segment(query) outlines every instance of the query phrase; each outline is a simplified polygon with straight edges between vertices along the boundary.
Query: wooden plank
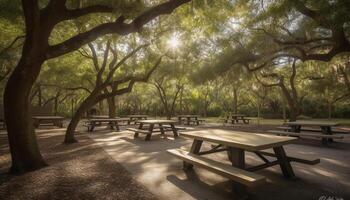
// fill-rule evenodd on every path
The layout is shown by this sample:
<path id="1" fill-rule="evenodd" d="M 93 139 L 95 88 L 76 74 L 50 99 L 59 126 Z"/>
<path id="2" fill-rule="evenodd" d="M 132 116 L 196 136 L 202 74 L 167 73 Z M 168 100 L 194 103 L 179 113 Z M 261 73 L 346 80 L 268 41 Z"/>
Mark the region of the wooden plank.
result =
<path id="1" fill-rule="evenodd" d="M 279 135 L 294 136 L 314 137 L 319 138 L 326 138 L 339 139 L 343 139 L 345 137 L 350 137 L 350 135 L 346 134 L 334 134 L 330 135 L 324 134 L 308 133 L 304 132 L 294 133 L 296 132 L 277 131 L 267 131 L 270 133 Z"/>
<path id="2" fill-rule="evenodd" d="M 146 134 L 150 134 L 150 131 L 141 129 L 132 128 L 129 128 L 125 129 L 133 132 L 134 132 Z"/>
<path id="3" fill-rule="evenodd" d="M 35 119 L 40 120 L 63 120 L 66 118 L 59 116 L 34 116 L 31 118 Z"/>
<path id="4" fill-rule="evenodd" d="M 296 142 L 297 138 L 280 136 L 276 136 L 269 134 L 262 134 L 242 132 L 229 130 L 213 129 L 206 130 L 197 131 L 189 132 L 185 132 L 181 134 L 182 136 L 195 139 L 206 141 L 233 147 L 244 149 L 244 150 L 255 151 L 272 148 L 278 146 L 289 144 Z"/>
<path id="5" fill-rule="evenodd" d="M 196 166 L 201 167 L 207 170 L 218 174 L 228 178 L 234 181 L 251 187 L 256 186 L 262 184 L 266 182 L 266 178 L 263 176 L 231 166 L 227 164 L 225 164 L 203 157 L 196 155 L 180 149 L 170 149 L 172 150 L 167 150 L 167 152 L 182 160 L 192 164 Z"/>
<path id="6" fill-rule="evenodd" d="M 340 124 L 336 122 L 322 121 L 314 121 L 300 120 L 296 120 L 298 121 L 290 122 L 285 122 L 286 125 L 301 125 L 318 126 L 336 126 Z"/>
<path id="7" fill-rule="evenodd" d="M 287 178 L 291 178 L 295 177 L 294 171 L 293 170 L 290 164 L 290 162 L 285 152 L 283 147 L 281 146 L 277 147 L 274 147 L 273 149 L 275 153 L 276 157 L 279 162 L 280 167 L 284 176 Z"/>
<path id="8" fill-rule="evenodd" d="M 178 121 L 172 120 L 138 120 L 137 122 L 145 124 L 166 124 L 175 123 Z"/>
<path id="9" fill-rule="evenodd" d="M 295 162 L 311 165 L 316 165 L 316 164 L 320 163 L 320 159 L 313 159 L 302 157 L 297 157 L 287 156 L 288 160 L 291 162 Z M 272 157 L 276 157 L 277 156 L 273 153 L 268 152 L 264 151 L 260 151 L 257 153 L 259 153 L 263 155 Z"/>

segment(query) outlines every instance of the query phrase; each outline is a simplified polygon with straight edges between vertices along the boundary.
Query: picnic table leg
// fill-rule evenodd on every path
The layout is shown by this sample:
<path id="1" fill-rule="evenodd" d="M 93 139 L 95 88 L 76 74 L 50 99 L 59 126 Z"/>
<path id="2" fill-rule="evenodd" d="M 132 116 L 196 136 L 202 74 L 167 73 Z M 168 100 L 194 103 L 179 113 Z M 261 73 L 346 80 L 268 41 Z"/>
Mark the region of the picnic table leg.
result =
<path id="1" fill-rule="evenodd" d="M 274 147 L 273 149 L 275 153 L 276 157 L 279 162 L 280 167 L 284 176 L 287 178 L 291 178 L 295 177 L 295 175 L 289 160 L 288 161 L 288 157 L 287 157 L 284 149 L 283 146 L 278 146 L 280 147 Z"/>
<path id="2" fill-rule="evenodd" d="M 183 118 L 179 117 L 178 118 L 178 123 L 181 124 L 182 124 L 181 119 Z"/>
<path id="3" fill-rule="evenodd" d="M 190 117 L 187 117 L 187 125 L 190 125 Z"/>
<path id="4" fill-rule="evenodd" d="M 172 129 L 174 136 L 174 138 L 178 137 L 178 133 L 176 128 L 174 124 L 172 122 L 170 125 Z"/>
<path id="5" fill-rule="evenodd" d="M 149 129 L 148 129 L 150 133 L 146 135 L 145 140 L 145 141 L 149 141 L 151 139 L 152 131 L 153 133 L 154 124 L 150 124 Z"/>
<path id="6" fill-rule="evenodd" d="M 91 122 L 90 131 L 91 133 L 93 131 L 96 124 L 94 123 L 96 122 Z"/>
<path id="7" fill-rule="evenodd" d="M 165 134 L 164 129 L 162 125 L 163 124 L 159 124 L 159 128 L 162 136 L 163 135 Z"/>
<path id="8" fill-rule="evenodd" d="M 190 153 L 197 154 L 200 152 L 200 149 L 202 145 L 203 141 L 201 140 L 194 139 L 194 140 L 191 147 L 190 152 Z M 183 169 L 187 171 L 190 170 L 194 169 L 193 168 L 193 165 L 184 161 L 183 162 Z"/>
<path id="9" fill-rule="evenodd" d="M 139 134 L 140 133 L 136 132 L 134 134 L 134 138 L 137 138 Z M 139 127 L 138 128 L 138 129 L 142 129 L 143 125 L 143 123 L 140 123 Z"/>
<path id="10" fill-rule="evenodd" d="M 34 127 L 37 128 L 39 127 L 40 121 L 36 119 L 34 121 Z"/>
<path id="11" fill-rule="evenodd" d="M 64 121 L 60 120 L 58 125 L 59 125 L 60 128 L 63 128 L 63 122 Z"/>
<path id="12" fill-rule="evenodd" d="M 115 127 L 118 132 L 120 131 L 120 128 L 118 122 L 116 122 L 118 121 L 114 122 Z"/>
<path id="13" fill-rule="evenodd" d="M 299 125 L 291 125 L 291 131 L 296 133 L 300 133 L 301 129 L 301 126 Z"/>
<path id="14" fill-rule="evenodd" d="M 114 122 L 109 122 L 108 124 L 111 130 L 114 130 Z"/>
<path id="15" fill-rule="evenodd" d="M 198 127 L 199 123 L 199 122 L 197 117 L 195 117 L 195 120 Z"/>
<path id="16" fill-rule="evenodd" d="M 322 134 L 328 135 L 332 135 L 332 132 L 331 127 L 327 126 L 321 126 Z M 322 138 L 322 144 L 326 145 L 330 142 L 333 142 L 333 139 L 331 138 Z"/>
<path id="17" fill-rule="evenodd" d="M 236 148 L 232 147 L 228 147 L 227 151 L 228 157 L 232 164 L 232 166 L 242 169 L 245 169 L 245 153 L 243 149 Z M 246 186 L 240 183 L 234 182 L 232 180 L 232 189 L 233 195 L 234 195 L 241 198 L 246 198 L 247 193 L 247 189 Z"/>

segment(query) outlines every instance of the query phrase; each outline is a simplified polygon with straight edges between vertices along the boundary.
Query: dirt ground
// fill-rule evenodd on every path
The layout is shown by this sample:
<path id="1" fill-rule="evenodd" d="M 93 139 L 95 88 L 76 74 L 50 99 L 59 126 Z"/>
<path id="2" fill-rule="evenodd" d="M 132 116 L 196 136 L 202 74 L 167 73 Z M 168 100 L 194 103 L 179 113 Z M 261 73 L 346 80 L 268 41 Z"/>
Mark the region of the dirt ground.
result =
<path id="1" fill-rule="evenodd" d="M 108 130 L 104 127 L 99 127 L 92 133 L 85 133 L 85 129 L 78 135 L 79 143 L 70 145 L 62 145 L 64 129 L 44 129 L 37 131 L 41 151 L 50 166 L 21 176 L 11 176 L 6 173 L 9 167 L 10 161 L 5 131 L 0 133 L 0 199 L 177 199 L 205 199 L 216 200 L 232 199 L 230 182 L 225 178 L 196 167 L 194 173 L 185 173 L 182 169 L 182 162 L 166 153 L 166 149 L 177 148 L 189 148 L 192 141 L 182 137 L 174 140 L 171 133 L 164 138 L 158 136 L 152 137 L 151 141 L 145 142 L 142 138 L 134 139 L 132 133 L 128 131 L 115 132 Z M 348 158 L 350 150 L 350 140 L 340 140 L 326 147 L 321 145 L 320 140 L 310 140 L 306 139 L 286 147 L 287 155 L 315 158 L 321 158 L 321 164 L 312 166 L 295 163 L 291 164 L 297 177 L 295 180 L 287 180 L 282 176 L 278 165 L 257 172 L 267 177 L 268 181 L 265 185 L 248 190 L 250 199 L 319 199 L 325 197 L 344 199 L 350 199 L 350 162 Z M 272 126 L 245 125 L 233 127 L 223 127 L 219 124 L 211 124 L 207 126 L 194 127 L 196 129 L 221 128 L 251 132 L 263 132 L 276 128 Z M 258 164 L 259 160 L 253 155 L 247 153 L 246 162 L 252 164 Z M 212 154 L 213 158 L 226 162 L 227 158 L 224 152 L 216 154 Z M 209 148 L 211 144 L 206 144 L 203 148 Z"/>
<path id="2" fill-rule="evenodd" d="M 36 199 L 34 200 L 58 199 L 62 200 L 99 199 L 156 199 L 156 197 L 145 188 L 134 180 L 128 171 L 115 161 L 100 147 L 94 144 L 92 140 L 83 134 L 78 134 L 79 143 L 68 145 L 62 144 L 64 133 L 64 129 L 52 129 L 48 131 L 39 130 L 37 134 L 41 150 L 45 159 L 50 166 L 44 168 L 21 176 L 12 176 L 7 173 L 10 163 L 10 157 L 8 152 L 7 135 L 3 132 L 0 133 L 0 199 L 7 200 Z"/>
<path id="3" fill-rule="evenodd" d="M 166 149 L 180 148 L 189 150 L 192 140 L 182 137 L 180 137 L 174 140 L 171 133 L 166 134 L 166 138 L 156 134 L 150 141 L 145 142 L 142 137 L 134 140 L 132 133 L 127 131 L 115 132 L 107 131 L 102 129 L 94 133 L 88 135 L 97 143 L 110 155 L 127 169 L 132 174 L 134 178 L 145 186 L 160 199 L 175 199 L 179 200 L 198 199 L 223 200 L 234 199 L 231 192 L 231 182 L 227 179 L 203 169 L 197 167 L 192 173 L 185 173 L 182 169 L 182 162 L 178 159 L 166 153 Z M 284 178 L 278 165 L 255 172 L 262 175 L 267 178 L 267 183 L 258 187 L 248 189 L 249 199 L 262 200 L 292 200 L 299 199 L 303 200 L 328 198 L 335 199 L 350 199 L 350 159 L 347 159 L 350 151 L 350 139 L 345 140 L 339 140 L 327 146 L 322 146 L 320 140 L 308 139 L 301 139 L 295 144 L 286 145 L 285 148 L 287 155 L 312 159 L 320 158 L 321 163 L 314 165 L 307 165 L 293 162 L 292 165 L 297 178 L 291 180 Z M 215 128 L 245 131 L 249 134 L 252 132 L 258 132 L 263 133 L 268 130 L 275 129 L 275 126 L 237 125 L 234 127 L 223 127 L 219 124 L 209 124 L 205 126 L 195 127 L 196 130 Z M 250 165 L 256 165 L 261 164 L 261 160 L 252 153 L 246 153 L 246 162 Z M 224 162 L 229 163 L 225 152 L 212 154 L 207 156 L 212 159 Z M 210 142 L 203 145 L 205 150 L 210 148 Z"/>

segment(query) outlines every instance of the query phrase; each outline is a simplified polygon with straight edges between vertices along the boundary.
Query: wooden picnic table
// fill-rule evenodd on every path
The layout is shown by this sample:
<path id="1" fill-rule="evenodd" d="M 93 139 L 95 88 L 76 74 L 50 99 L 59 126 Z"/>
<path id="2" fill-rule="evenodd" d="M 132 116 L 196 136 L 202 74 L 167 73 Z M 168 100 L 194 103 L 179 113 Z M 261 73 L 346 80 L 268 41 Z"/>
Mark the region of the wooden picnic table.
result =
<path id="1" fill-rule="evenodd" d="M 241 121 L 246 124 L 249 124 L 250 119 L 245 118 L 248 116 L 244 114 L 230 114 L 232 115 L 227 115 L 224 120 L 224 122 L 228 123 L 230 122 L 232 124 L 239 123 L 239 121 Z"/>
<path id="2" fill-rule="evenodd" d="M 138 121 L 139 125 L 138 129 L 130 128 L 127 129 L 135 132 L 134 137 L 137 138 L 139 133 L 143 133 L 146 134 L 145 140 L 147 141 L 151 139 L 151 136 L 153 132 L 155 132 L 154 128 L 157 124 L 162 135 L 164 135 L 166 130 L 169 130 L 167 126 L 169 126 L 170 130 L 173 132 L 174 136 L 174 138 L 178 137 L 177 127 L 176 129 L 175 124 L 176 123 L 178 122 L 174 120 L 140 120 Z M 144 127 L 144 125 L 149 125 L 148 129 L 147 130 L 143 129 Z"/>
<path id="3" fill-rule="evenodd" d="M 120 131 L 119 122 L 129 122 L 129 118 L 92 118 L 87 120 L 86 121 L 86 125 L 88 129 L 88 132 L 92 132 L 96 126 L 100 126 L 103 123 L 107 123 L 112 131 L 114 128 L 115 127 L 117 131 Z"/>
<path id="4" fill-rule="evenodd" d="M 195 124 L 199 125 L 199 120 L 197 119 L 201 116 L 197 115 L 178 115 L 177 117 L 180 124 L 181 124 L 182 120 L 182 119 L 186 120 L 186 124 L 189 125 L 190 125 L 191 122 L 195 122 Z"/>
<path id="5" fill-rule="evenodd" d="M 127 116 L 130 120 L 128 124 L 130 124 L 130 122 L 134 121 L 136 125 L 136 122 L 139 120 L 147 120 L 148 116 L 149 115 L 129 115 Z"/>
<path id="6" fill-rule="evenodd" d="M 320 159 L 310 160 L 287 156 L 284 149 L 284 145 L 295 143 L 297 138 L 254 133 L 250 133 L 226 130 L 215 129 L 190 132 L 185 132 L 181 134 L 182 136 L 193 139 L 193 142 L 189 152 L 179 149 L 168 150 L 169 153 L 183 160 L 184 162 L 184 169 L 187 170 L 192 169 L 194 165 L 198 166 L 227 177 L 240 184 L 234 186 L 242 190 L 242 184 L 249 186 L 254 186 L 263 183 L 265 179 L 263 176 L 253 173 L 255 171 L 276 165 L 279 165 L 284 176 L 288 178 L 291 178 L 295 176 L 293 169 L 290 163 L 292 161 L 313 165 L 319 163 Z M 219 161 L 212 160 L 202 156 L 203 155 L 215 153 L 225 151 L 226 151 L 229 159 L 231 162 L 231 167 Z M 255 166 L 248 166 L 245 162 L 245 151 L 252 152 L 260 158 L 265 163 Z M 208 142 L 216 144 L 211 150 L 201 151 L 201 149 L 203 142 Z M 276 159 L 272 161 L 264 156 L 275 158 Z M 273 148 L 273 153 L 267 151 L 265 150 Z"/>
<path id="7" fill-rule="evenodd" d="M 59 116 L 33 116 L 32 118 L 34 122 L 34 127 L 37 128 L 42 124 L 47 123 L 51 123 L 55 126 L 57 126 L 61 128 L 63 127 L 63 120 L 66 118 Z"/>
<path id="8" fill-rule="evenodd" d="M 332 129 L 332 127 L 337 126 L 340 124 L 336 122 L 322 121 L 314 121 L 300 120 L 296 120 L 298 121 L 290 122 L 286 122 L 285 124 L 291 127 L 291 131 L 293 132 L 300 133 L 302 125 L 303 126 L 317 126 L 321 128 L 322 135 L 323 134 L 327 135 L 331 135 L 333 134 Z M 334 140 L 331 138 L 324 138 L 326 137 L 322 138 L 322 144 L 328 144 L 326 143 L 331 142 Z"/>

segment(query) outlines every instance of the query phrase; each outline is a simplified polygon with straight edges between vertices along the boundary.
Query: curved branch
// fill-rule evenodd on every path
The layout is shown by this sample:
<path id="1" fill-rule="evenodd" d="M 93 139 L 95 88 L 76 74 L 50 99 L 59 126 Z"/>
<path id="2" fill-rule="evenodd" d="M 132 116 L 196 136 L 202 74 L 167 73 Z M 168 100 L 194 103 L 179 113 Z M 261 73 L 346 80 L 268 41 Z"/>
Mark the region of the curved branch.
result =
<path id="1" fill-rule="evenodd" d="M 156 6 L 144 12 L 137 17 L 130 23 L 124 23 L 125 17 L 121 16 L 114 22 L 102 24 L 90 30 L 83 33 L 77 35 L 63 42 L 56 45 L 50 46 L 46 56 L 48 59 L 60 56 L 69 52 L 79 49 L 83 45 L 90 42 L 103 35 L 115 33 L 115 34 L 124 35 L 139 31 L 142 27 L 144 25 L 158 16 L 166 14 L 170 14 L 173 10 L 185 3 L 186 3 L 192 0 L 169 0 L 169 1 Z"/>

